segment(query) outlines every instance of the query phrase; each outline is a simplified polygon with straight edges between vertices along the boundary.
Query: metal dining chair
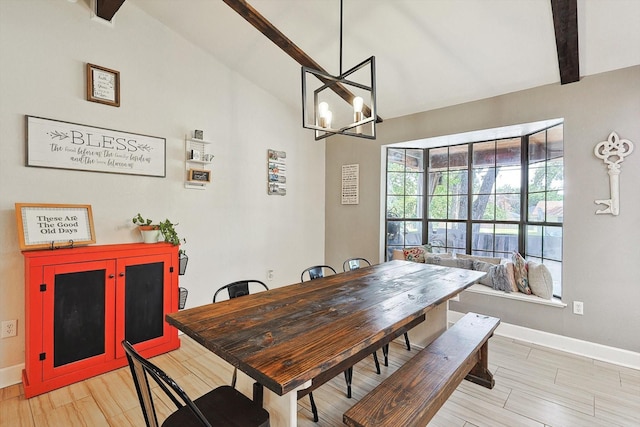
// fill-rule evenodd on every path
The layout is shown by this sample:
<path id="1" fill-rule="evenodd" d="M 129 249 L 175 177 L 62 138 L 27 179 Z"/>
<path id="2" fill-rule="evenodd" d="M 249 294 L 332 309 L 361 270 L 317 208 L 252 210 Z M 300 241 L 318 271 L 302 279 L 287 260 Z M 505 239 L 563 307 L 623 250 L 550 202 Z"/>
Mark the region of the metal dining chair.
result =
<path id="1" fill-rule="evenodd" d="M 124 339 L 122 344 L 128 360 L 139 401 L 147 427 L 160 427 L 155 410 L 153 395 L 149 383 L 150 376 L 176 406 L 177 410 L 171 413 L 161 425 L 165 427 L 211 426 L 264 427 L 270 427 L 269 413 L 257 403 L 230 386 L 220 386 L 192 401 L 183 389 L 170 377 L 158 367 L 138 354 L 130 343 Z"/>
<path id="2" fill-rule="evenodd" d="M 326 265 L 317 265 L 304 269 L 301 275 L 301 282 L 304 282 L 305 272 L 308 276 L 310 281 L 319 278 L 325 277 L 325 270 L 333 273 L 331 274 L 336 274 L 336 270 L 330 266 Z"/>
<path id="3" fill-rule="evenodd" d="M 350 258 L 344 261 L 343 266 L 343 270 L 344 272 L 356 270 L 363 266 L 370 266 L 371 264 L 367 259 L 359 257 L 353 257 L 355 258 Z M 377 352 L 374 351 L 373 356 L 377 374 L 381 374 L 380 364 L 377 356 Z M 383 355 L 384 353 L 386 363 L 385 366 L 388 366 L 388 351 L 389 347 L 387 343 L 383 348 Z"/>
<path id="4" fill-rule="evenodd" d="M 355 270 L 360 268 L 363 264 L 366 266 L 370 266 L 371 264 L 367 259 L 358 257 L 354 257 L 346 260 L 343 264 L 343 271 L 345 272 Z M 385 366 L 388 366 L 388 362 L 389 344 L 382 347 L 384 358 L 384 362 Z M 409 337 L 407 331 L 404 334 L 406 348 L 409 352 L 411 349 Z M 380 368 L 377 355 L 374 351 L 373 355 L 376 366 L 376 370 L 379 375 L 380 373 Z"/>
<path id="5" fill-rule="evenodd" d="M 270 290 L 267 285 L 261 281 L 257 280 L 243 280 L 230 283 L 221 287 L 214 293 L 213 300 L 214 303 L 217 302 L 217 297 L 221 291 L 226 289 L 228 294 L 229 299 L 250 294 L 250 284 L 254 283 L 262 287 L 266 290 Z"/>
<path id="6" fill-rule="evenodd" d="M 370 266 L 371 264 L 367 259 L 359 257 L 354 257 L 356 258 L 350 258 L 343 262 L 343 271 L 345 272 L 355 270 L 360 268 L 364 265 L 365 266 Z"/>
<path id="7" fill-rule="evenodd" d="M 237 281 L 230 283 L 221 287 L 214 293 L 212 302 L 215 303 L 217 302 L 217 298 L 221 291 L 227 290 L 228 295 L 229 299 L 233 299 L 242 296 L 250 294 L 250 284 L 253 283 L 257 284 L 262 287 L 266 290 L 269 290 L 268 286 L 261 281 L 257 280 L 250 279 L 246 280 Z M 237 380 L 237 367 L 234 367 L 231 386 L 235 388 Z"/>

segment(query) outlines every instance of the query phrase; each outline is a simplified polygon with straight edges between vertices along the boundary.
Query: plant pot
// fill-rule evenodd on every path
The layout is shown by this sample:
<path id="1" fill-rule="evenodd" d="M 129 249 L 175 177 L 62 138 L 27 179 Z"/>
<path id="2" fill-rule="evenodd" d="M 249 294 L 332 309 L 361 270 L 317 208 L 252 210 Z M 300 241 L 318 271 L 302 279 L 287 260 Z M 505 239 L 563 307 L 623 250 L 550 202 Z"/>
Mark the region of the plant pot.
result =
<path id="1" fill-rule="evenodd" d="M 144 243 L 156 243 L 159 241 L 160 235 L 160 230 L 152 227 L 150 226 L 142 226 L 144 227 L 139 227 L 143 240 Z"/>

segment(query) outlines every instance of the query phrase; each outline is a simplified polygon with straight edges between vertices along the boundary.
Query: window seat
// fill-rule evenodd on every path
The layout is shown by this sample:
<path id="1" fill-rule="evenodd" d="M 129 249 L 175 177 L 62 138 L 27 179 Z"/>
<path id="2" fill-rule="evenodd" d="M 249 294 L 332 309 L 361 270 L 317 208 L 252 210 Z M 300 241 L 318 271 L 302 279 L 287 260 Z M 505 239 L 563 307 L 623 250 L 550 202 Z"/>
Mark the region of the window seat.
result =
<path id="1" fill-rule="evenodd" d="M 494 297 L 518 300 L 530 303 L 540 304 L 560 308 L 564 308 L 568 305 L 562 302 L 559 298 L 554 297 L 551 299 L 545 299 L 532 295 L 527 295 L 520 292 L 511 292 L 509 293 L 493 289 L 484 285 L 479 284 L 475 284 L 463 291 L 464 292 L 476 293 L 493 296 Z"/>

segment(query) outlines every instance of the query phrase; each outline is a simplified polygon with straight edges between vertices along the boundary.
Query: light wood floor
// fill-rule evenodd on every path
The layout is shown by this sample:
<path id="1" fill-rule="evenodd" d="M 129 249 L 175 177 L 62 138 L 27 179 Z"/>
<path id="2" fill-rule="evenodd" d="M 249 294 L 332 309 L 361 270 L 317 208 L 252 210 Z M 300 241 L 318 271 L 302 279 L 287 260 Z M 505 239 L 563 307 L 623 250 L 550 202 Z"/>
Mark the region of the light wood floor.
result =
<path id="1" fill-rule="evenodd" d="M 640 371 L 630 369 L 494 336 L 489 343 L 489 363 L 497 384 L 491 391 L 464 380 L 429 425 L 446 427 L 547 426 L 640 426 Z M 97 426 L 143 426 L 144 423 L 128 368 L 124 368 L 27 400 L 23 397 L 21 384 L 0 390 L 0 427 L 32 426 L 42 427 Z M 349 407 L 417 351 L 407 351 L 401 344 L 392 343 L 389 365 L 380 376 L 375 373 L 372 358 L 365 359 L 355 367 L 353 385 L 354 399 L 346 399 L 344 379 L 340 375 L 313 393 L 320 412 L 320 423 L 312 423 L 308 397 L 299 401 L 298 422 L 300 426 L 342 426 L 342 415 Z M 181 349 L 153 359 L 194 398 L 217 385 L 227 384 L 231 376 L 231 370 L 215 361 L 207 350 L 183 336 Z M 162 401 L 156 406 L 162 420 L 171 410 Z"/>

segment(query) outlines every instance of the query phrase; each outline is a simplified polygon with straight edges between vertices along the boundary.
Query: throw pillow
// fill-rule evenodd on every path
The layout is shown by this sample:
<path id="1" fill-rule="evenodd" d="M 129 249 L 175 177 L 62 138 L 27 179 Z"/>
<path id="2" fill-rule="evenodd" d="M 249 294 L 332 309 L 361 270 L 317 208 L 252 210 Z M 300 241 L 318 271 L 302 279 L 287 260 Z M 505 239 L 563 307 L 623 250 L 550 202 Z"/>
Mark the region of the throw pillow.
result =
<path id="1" fill-rule="evenodd" d="M 515 280 L 519 291 L 526 294 L 531 295 L 531 290 L 529 286 L 529 283 L 527 271 L 527 265 L 526 260 L 517 252 L 513 252 L 513 261 L 515 269 Z"/>
<path id="2" fill-rule="evenodd" d="M 421 263 L 425 263 L 425 254 L 427 252 L 424 246 L 419 246 L 415 247 L 405 248 L 403 250 L 405 260 L 410 261 Z"/>
<path id="3" fill-rule="evenodd" d="M 553 296 L 553 280 L 550 272 L 546 265 L 531 261 L 529 261 L 527 265 L 528 269 L 528 273 L 529 285 L 533 294 L 544 299 L 551 299 Z"/>
<path id="4" fill-rule="evenodd" d="M 475 261 L 480 261 L 496 265 L 501 263 L 501 258 L 493 257 L 486 257 L 466 254 L 458 253 L 457 252 L 456 257 L 462 259 L 471 259 Z"/>
<path id="5" fill-rule="evenodd" d="M 469 270 L 473 269 L 473 264 L 472 260 L 468 260 L 453 258 L 431 257 L 427 257 L 427 263 L 432 264 L 448 267 L 460 268 Z"/>
<path id="6" fill-rule="evenodd" d="M 425 256 L 425 262 L 427 263 L 436 264 L 436 262 L 429 262 L 430 257 L 431 258 L 448 259 L 452 259 L 453 257 L 453 253 L 438 253 L 432 254 L 434 253 L 430 253 L 426 255 Z"/>
<path id="7" fill-rule="evenodd" d="M 478 283 L 482 284 L 489 287 L 493 287 L 493 281 L 496 271 L 495 265 L 487 262 L 473 260 L 473 270 L 479 271 L 487 273 L 487 274 L 478 280 Z"/>
<path id="8" fill-rule="evenodd" d="M 490 268 L 493 270 L 492 279 L 492 288 L 496 290 L 500 290 L 506 292 L 512 292 L 515 285 L 515 281 L 513 278 L 513 263 L 507 263 L 505 264 L 494 265 Z"/>

